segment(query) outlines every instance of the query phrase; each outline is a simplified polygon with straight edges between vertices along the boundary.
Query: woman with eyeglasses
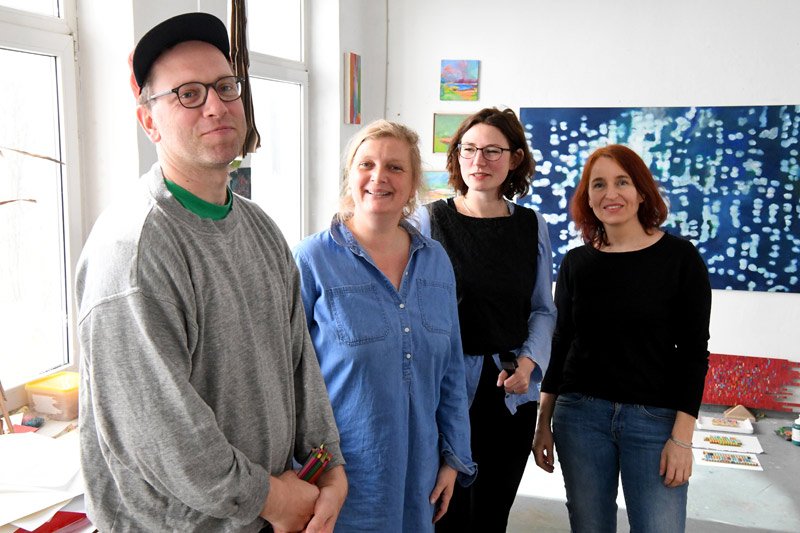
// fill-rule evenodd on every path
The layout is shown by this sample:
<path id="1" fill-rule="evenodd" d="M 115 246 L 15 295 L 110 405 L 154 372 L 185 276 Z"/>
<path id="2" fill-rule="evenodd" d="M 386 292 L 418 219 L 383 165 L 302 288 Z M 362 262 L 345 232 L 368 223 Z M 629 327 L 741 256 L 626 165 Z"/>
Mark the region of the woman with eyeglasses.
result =
<path id="1" fill-rule="evenodd" d="M 330 228 L 305 239 L 293 251 L 301 274 L 301 291 L 308 326 L 339 429 L 341 450 L 346 462 L 349 492 L 336 524 L 336 532 L 433 533 L 435 521 L 446 513 L 456 479 L 468 484 L 476 474 L 469 447 L 469 423 L 454 274 L 446 254 L 438 242 L 422 235 L 405 220 L 413 213 L 422 173 L 417 134 L 404 126 L 381 119 L 364 127 L 351 139 L 345 157 L 339 213 L 332 220 Z"/>
<path id="2" fill-rule="evenodd" d="M 448 514 L 437 524 L 437 532 L 503 532 L 532 446 L 537 412 L 538 386 L 548 365 L 556 312 L 552 297 L 552 253 L 545 220 L 533 210 L 514 203 L 513 198 L 526 195 L 531 183 L 535 163 L 528 149 L 524 131 L 514 112 L 509 109 L 486 108 L 467 118 L 453 136 L 447 154 L 448 183 L 457 191 L 456 197 L 434 202 L 418 212 L 420 229 L 442 243 L 450 258 L 456 274 L 459 316 L 465 359 L 467 392 L 471 402 L 470 413 L 472 454 L 480 469 L 476 481 L 468 488 L 456 487 Z"/>

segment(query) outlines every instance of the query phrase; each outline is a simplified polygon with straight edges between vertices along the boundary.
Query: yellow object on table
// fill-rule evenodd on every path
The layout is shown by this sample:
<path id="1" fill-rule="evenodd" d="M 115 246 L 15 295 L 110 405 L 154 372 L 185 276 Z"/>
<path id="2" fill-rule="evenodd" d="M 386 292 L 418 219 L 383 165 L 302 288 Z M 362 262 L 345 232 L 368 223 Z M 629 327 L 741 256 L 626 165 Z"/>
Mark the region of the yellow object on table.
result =
<path id="1" fill-rule="evenodd" d="M 55 420 L 72 420 L 78 416 L 78 396 L 79 372 L 63 371 L 29 382 L 24 386 L 28 396 L 28 404 L 31 410 Z"/>

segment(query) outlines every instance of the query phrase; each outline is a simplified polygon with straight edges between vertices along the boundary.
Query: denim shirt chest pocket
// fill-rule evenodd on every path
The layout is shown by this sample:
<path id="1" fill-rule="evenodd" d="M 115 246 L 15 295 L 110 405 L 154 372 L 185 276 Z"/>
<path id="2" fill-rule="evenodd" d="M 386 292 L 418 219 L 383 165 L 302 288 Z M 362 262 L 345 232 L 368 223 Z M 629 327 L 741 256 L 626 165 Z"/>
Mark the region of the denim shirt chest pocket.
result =
<path id="1" fill-rule="evenodd" d="M 385 339 L 389 333 L 389 322 L 379 296 L 375 284 L 369 284 L 341 286 L 326 289 L 331 314 L 335 320 L 337 337 L 341 343 L 350 346 L 355 346 L 378 341 Z"/>
<path id="2" fill-rule="evenodd" d="M 451 335 L 453 326 L 450 311 L 450 302 L 455 301 L 454 286 L 444 282 L 433 280 L 419 279 L 416 289 L 422 323 L 426 330 L 432 333 Z"/>

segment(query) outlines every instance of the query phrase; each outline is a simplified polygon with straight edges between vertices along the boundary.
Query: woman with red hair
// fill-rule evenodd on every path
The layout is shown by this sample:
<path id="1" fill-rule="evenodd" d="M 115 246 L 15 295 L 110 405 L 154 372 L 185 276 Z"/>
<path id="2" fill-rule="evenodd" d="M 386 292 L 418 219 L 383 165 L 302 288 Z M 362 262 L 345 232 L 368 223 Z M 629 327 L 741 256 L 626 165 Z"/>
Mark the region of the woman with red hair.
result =
<path id="1" fill-rule="evenodd" d="M 555 444 L 564 478 L 572 531 L 615 532 L 616 528 L 618 481 L 621 477 L 631 531 L 676 532 L 685 530 L 687 491 L 692 468 L 691 443 L 694 423 L 700 406 L 707 369 L 711 291 L 706 267 L 692 243 L 659 229 L 669 213 L 647 165 L 633 150 L 619 144 L 600 148 L 589 156 L 571 203 L 572 217 L 586 244 L 568 252 L 561 263 L 554 297 L 558 311 L 550 365 L 543 381 L 539 416 L 534 443 L 536 465 L 552 473 Z"/>

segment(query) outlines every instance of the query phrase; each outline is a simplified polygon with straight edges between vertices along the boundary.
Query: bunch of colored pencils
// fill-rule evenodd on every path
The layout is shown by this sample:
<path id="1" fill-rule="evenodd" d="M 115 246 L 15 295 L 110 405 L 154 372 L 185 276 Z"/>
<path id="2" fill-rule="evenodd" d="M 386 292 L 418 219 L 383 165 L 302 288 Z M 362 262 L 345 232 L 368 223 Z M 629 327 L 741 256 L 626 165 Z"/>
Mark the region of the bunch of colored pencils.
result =
<path id="1" fill-rule="evenodd" d="M 302 467 L 298 473 L 299 478 L 310 483 L 315 484 L 319 477 L 322 473 L 332 457 L 330 453 L 324 448 L 324 444 L 321 444 L 318 448 L 314 448 L 309 455 Z"/>

